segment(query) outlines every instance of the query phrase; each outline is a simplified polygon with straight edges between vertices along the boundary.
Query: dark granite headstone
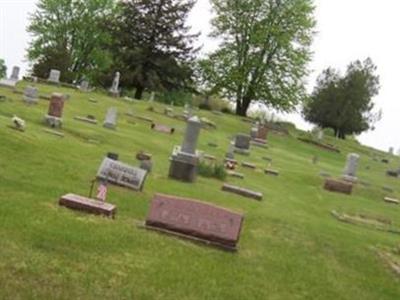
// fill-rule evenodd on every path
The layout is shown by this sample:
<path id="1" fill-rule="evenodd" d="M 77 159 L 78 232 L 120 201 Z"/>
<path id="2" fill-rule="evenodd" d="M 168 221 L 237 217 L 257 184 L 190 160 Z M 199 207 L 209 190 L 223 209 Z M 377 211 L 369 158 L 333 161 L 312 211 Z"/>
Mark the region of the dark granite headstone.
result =
<path id="1" fill-rule="evenodd" d="M 152 200 L 149 212 L 145 223 L 147 228 L 154 229 L 193 239 L 221 247 L 228 250 L 236 250 L 243 221 L 243 215 L 229 211 L 229 210 L 191 199 L 180 198 L 168 195 L 156 194 Z"/>
<path id="2" fill-rule="evenodd" d="M 347 194 L 351 194 L 352 192 L 353 184 L 349 182 L 346 182 L 328 178 L 328 179 L 325 180 L 324 189 L 329 191 L 342 193 Z"/>

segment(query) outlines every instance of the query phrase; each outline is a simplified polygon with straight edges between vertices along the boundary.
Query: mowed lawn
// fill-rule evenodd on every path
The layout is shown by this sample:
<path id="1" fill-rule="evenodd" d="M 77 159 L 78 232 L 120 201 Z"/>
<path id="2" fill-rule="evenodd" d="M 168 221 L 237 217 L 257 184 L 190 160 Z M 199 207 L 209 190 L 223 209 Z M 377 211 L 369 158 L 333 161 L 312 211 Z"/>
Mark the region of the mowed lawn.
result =
<path id="1" fill-rule="evenodd" d="M 200 177 L 194 185 L 168 179 L 169 157 L 173 147 L 181 143 L 186 123 L 147 110 L 148 102 L 116 100 L 99 93 L 86 93 L 52 86 L 38 85 L 41 96 L 56 91 L 68 93 L 72 96 L 64 105 L 64 138 L 45 133 L 42 121 L 48 109 L 48 101 L 40 100 L 38 105 L 26 106 L 21 95 L 0 87 L 0 95 L 6 95 L 8 100 L 0 103 L 0 299 L 263 299 L 400 299 L 400 280 L 377 255 L 376 248 L 399 246 L 399 235 L 339 222 L 330 215 L 331 210 L 348 213 L 360 213 L 389 219 L 400 228 L 400 208 L 383 202 L 383 196 L 400 197 L 399 180 L 385 176 L 385 170 L 400 166 L 398 158 L 358 145 L 352 141 L 337 141 L 326 136 L 326 142 L 335 143 L 341 150 L 340 154 L 325 151 L 297 140 L 298 131 L 292 129 L 290 136 L 269 134 L 269 149 L 252 147 L 250 157 L 236 155 L 237 160 L 257 163 L 258 170 L 238 168 L 245 175 L 245 179 L 227 178 L 227 182 L 262 192 L 265 198 L 260 202 L 223 192 L 221 181 Z M 237 254 L 227 252 L 138 228 L 136 224 L 145 219 L 152 196 L 157 192 L 193 198 L 243 213 L 245 217 Z M 118 206 L 118 212 L 115 220 L 85 214 L 59 207 L 57 203 L 59 196 L 70 192 L 86 196 L 100 163 L 107 152 L 117 152 L 121 161 L 138 166 L 135 155 L 140 149 L 153 154 L 154 167 L 145 184 L 143 193 L 113 186 L 109 188 L 108 201 Z M 198 149 L 222 159 L 228 147 L 230 137 L 239 132 L 249 133 L 250 125 L 238 117 L 199 111 L 199 116 L 204 116 L 217 124 L 217 130 L 202 130 Z M 348 152 L 358 152 L 361 156 L 358 174 L 360 179 L 370 183 L 369 187 L 357 185 L 351 197 L 322 190 L 323 179 L 319 174 L 322 170 L 339 177 L 343 169 Z M 176 132 L 173 136 L 151 131 L 150 123 L 125 115 L 129 113 L 153 118 L 156 122 L 176 127 Z M 113 131 L 102 127 L 107 108 L 117 106 L 119 115 L 117 129 Z M 27 129 L 23 133 L 7 127 L 14 113 L 27 121 Z M 262 171 L 267 165 L 263 155 L 273 159 L 271 167 L 280 171 L 279 177 L 265 175 Z M 99 125 L 86 124 L 72 118 L 92 114 L 98 119 Z M 373 154 L 391 159 L 389 165 L 371 159 Z M 383 191 L 383 185 L 394 189 L 393 195 Z M 316 166 L 311 161 L 314 154 L 320 157 Z M 163 112 L 163 104 L 153 104 L 159 112 Z M 218 148 L 208 147 L 209 142 L 218 143 Z M 21 92 L 27 83 L 17 85 Z M 90 102 L 89 98 L 97 99 L 97 103 Z"/>

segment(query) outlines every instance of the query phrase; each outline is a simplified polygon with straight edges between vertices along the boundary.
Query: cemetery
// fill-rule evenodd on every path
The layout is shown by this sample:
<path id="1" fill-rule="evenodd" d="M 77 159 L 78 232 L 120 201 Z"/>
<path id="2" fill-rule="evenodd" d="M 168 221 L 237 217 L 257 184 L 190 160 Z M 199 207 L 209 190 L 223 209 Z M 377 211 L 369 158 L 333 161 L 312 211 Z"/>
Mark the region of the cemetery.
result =
<path id="1" fill-rule="evenodd" d="M 380 90 L 380 68 L 369 57 L 349 62 L 346 69 L 325 66 L 317 60 L 319 75 L 310 69 L 314 53 L 313 40 L 319 29 L 321 2 L 305 0 L 260 1 L 190 0 L 137 1 L 91 0 L 57 1 L 35 0 L 24 32 L 31 38 L 26 43 L 24 60 L 9 58 L 21 53 L 21 30 L 8 24 L 0 36 L 0 44 L 7 35 L 7 42 L 0 53 L 0 299 L 63 299 L 262 300 L 266 299 L 383 300 L 400 299 L 400 149 L 396 151 L 396 132 L 379 126 L 388 110 L 379 109 L 382 102 L 374 101 Z M 9 17 L 8 9 L 15 6 L 29 10 L 30 1 L 9 1 L 6 6 L 0 2 L 0 15 Z M 211 20 L 209 36 L 185 23 L 196 17 L 202 26 Z M 386 137 L 371 142 L 375 130 Z M 323 54 L 324 63 L 335 56 Z M 8 36 L 15 28 L 15 41 Z M 211 37 L 221 42 L 209 43 Z"/>

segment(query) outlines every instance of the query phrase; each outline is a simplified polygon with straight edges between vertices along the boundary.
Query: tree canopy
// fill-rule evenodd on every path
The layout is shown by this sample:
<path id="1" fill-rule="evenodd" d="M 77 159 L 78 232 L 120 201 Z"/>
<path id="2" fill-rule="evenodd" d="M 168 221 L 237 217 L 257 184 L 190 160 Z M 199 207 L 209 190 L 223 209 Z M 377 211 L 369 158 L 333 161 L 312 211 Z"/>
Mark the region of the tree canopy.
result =
<path id="1" fill-rule="evenodd" d="M 7 68 L 3 59 L 0 58 L 0 78 L 4 78 L 6 75 Z"/>
<path id="2" fill-rule="evenodd" d="M 371 99 L 379 93 L 379 78 L 376 74 L 377 68 L 369 57 L 363 62 L 357 61 L 350 63 L 344 76 L 341 76 L 339 72 L 331 68 L 324 70 L 317 80 L 317 84 L 311 96 L 304 106 L 303 111 L 303 115 L 306 120 L 323 128 L 331 128 L 335 131 L 335 135 L 343 139 L 348 134 L 358 134 L 362 132 L 373 128 L 374 124 L 381 118 L 381 112 L 373 113 L 374 105 Z"/>
<path id="3" fill-rule="evenodd" d="M 208 86 L 210 90 L 218 91 L 230 99 L 236 102 L 236 114 L 245 115 L 252 101 L 260 101 L 271 107 L 284 111 L 290 111 L 305 98 L 304 78 L 307 74 L 306 66 L 311 56 L 310 50 L 315 22 L 313 16 L 314 9 L 312 0 L 210 0 L 217 16 L 212 20 L 213 28 L 212 36 L 221 40 L 220 48 L 199 62 L 202 84 Z"/>
<path id="4" fill-rule="evenodd" d="M 168 91 L 188 88 L 191 84 L 192 71 L 190 66 L 196 52 L 193 42 L 197 35 L 189 33 L 190 28 L 186 24 L 186 19 L 194 4 L 193 0 L 138 0 L 134 1 L 124 1 L 119 3 L 118 13 L 110 24 L 110 33 L 114 37 L 111 49 L 114 59 L 113 68 L 121 71 L 123 84 L 137 88 L 135 98 L 140 99 L 144 90 Z"/>
<path id="5" fill-rule="evenodd" d="M 104 68 L 108 67 L 111 62 L 110 57 L 104 46 L 109 42 L 110 38 L 100 25 L 107 16 L 112 14 L 114 6 L 114 0 L 40 0 L 35 13 L 31 15 L 31 22 L 27 30 L 32 34 L 33 39 L 28 50 L 28 57 L 33 63 L 33 71 L 34 75 L 45 78 L 49 75 L 50 69 L 59 69 L 61 72 L 61 80 L 71 82 L 85 77 L 89 77 Z"/>

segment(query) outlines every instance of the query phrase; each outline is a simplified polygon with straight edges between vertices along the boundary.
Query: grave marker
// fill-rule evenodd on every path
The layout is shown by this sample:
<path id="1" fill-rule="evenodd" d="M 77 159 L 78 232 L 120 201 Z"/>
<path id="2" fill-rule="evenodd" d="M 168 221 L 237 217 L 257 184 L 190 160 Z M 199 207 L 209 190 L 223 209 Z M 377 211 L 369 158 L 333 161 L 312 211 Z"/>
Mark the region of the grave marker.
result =
<path id="1" fill-rule="evenodd" d="M 175 132 L 175 129 L 165 125 L 152 123 L 151 125 L 151 129 L 155 130 L 155 131 L 163 133 L 172 134 Z"/>
<path id="2" fill-rule="evenodd" d="M 145 224 L 146 228 L 168 233 L 173 234 L 220 247 L 233 251 L 237 250 L 237 246 L 243 221 L 243 215 L 212 205 L 195 200 L 167 195 L 156 194 L 152 200 Z"/>
<path id="3" fill-rule="evenodd" d="M 228 184 L 225 183 L 222 187 L 222 190 L 228 192 L 234 193 L 239 195 L 261 201 L 263 197 L 263 194 L 259 192 L 257 192 L 244 188 L 243 188 Z"/>
<path id="4" fill-rule="evenodd" d="M 114 129 L 116 128 L 117 120 L 117 108 L 113 107 L 112 107 L 107 110 L 107 111 L 105 120 L 103 124 L 103 127 L 110 129 Z"/>
<path id="5" fill-rule="evenodd" d="M 349 182 L 345 182 L 333 179 L 329 179 L 329 178 L 325 180 L 324 189 L 329 191 L 342 193 L 350 195 L 352 192 L 353 184 Z"/>
<path id="6" fill-rule="evenodd" d="M 64 206 L 68 208 L 98 215 L 103 215 L 114 218 L 116 211 L 116 206 L 112 204 L 88 198 L 74 194 L 70 193 L 62 196 L 59 200 L 59 205 Z"/>
<path id="7" fill-rule="evenodd" d="M 64 99 L 62 94 L 58 93 L 53 93 L 50 100 L 49 106 L 48 113 L 45 117 L 45 120 L 47 124 L 54 128 L 55 127 L 61 127 L 62 125 L 62 116 L 64 105 Z"/>
<path id="8" fill-rule="evenodd" d="M 23 98 L 24 101 L 28 104 L 34 104 L 38 103 L 38 89 L 35 87 L 31 86 L 27 86 L 24 91 Z"/>
<path id="9" fill-rule="evenodd" d="M 56 84 L 60 83 L 60 77 L 61 73 L 60 71 L 55 69 L 51 69 L 50 71 L 49 78 L 47 80 L 52 83 L 58 83 Z"/>
<path id="10" fill-rule="evenodd" d="M 120 79 L 120 72 L 116 72 L 114 77 L 112 85 L 109 91 L 111 95 L 111 96 L 115 97 L 119 97 L 120 93 L 119 85 Z"/>

